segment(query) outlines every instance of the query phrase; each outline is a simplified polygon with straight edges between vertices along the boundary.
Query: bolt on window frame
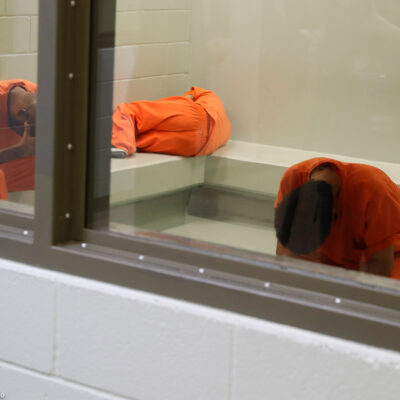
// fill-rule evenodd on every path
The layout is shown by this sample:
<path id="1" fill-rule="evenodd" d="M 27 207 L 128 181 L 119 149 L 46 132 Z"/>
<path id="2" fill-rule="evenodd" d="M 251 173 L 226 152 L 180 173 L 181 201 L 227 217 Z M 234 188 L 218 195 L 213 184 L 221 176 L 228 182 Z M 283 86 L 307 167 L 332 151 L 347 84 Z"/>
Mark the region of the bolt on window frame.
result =
<path id="1" fill-rule="evenodd" d="M 400 350 L 400 293 L 397 282 L 377 277 L 371 280 L 364 275 L 298 260 L 258 254 L 204 243 L 189 246 L 187 241 L 155 233 L 144 236 L 128 236 L 100 229 L 108 223 L 107 212 L 97 230 L 86 227 L 91 214 L 103 211 L 108 199 L 102 199 L 97 203 L 92 200 L 94 119 L 96 68 L 95 54 L 99 45 L 113 46 L 115 27 L 112 22 L 115 15 L 115 0 L 40 0 L 39 16 L 38 113 L 37 128 L 35 215 L 31 216 L 13 212 L 0 211 L 0 248 L 2 257 L 45 268 L 222 309 L 317 332 L 393 350 Z M 108 21 L 109 35 L 97 41 L 100 28 L 100 16 L 112 16 Z"/>

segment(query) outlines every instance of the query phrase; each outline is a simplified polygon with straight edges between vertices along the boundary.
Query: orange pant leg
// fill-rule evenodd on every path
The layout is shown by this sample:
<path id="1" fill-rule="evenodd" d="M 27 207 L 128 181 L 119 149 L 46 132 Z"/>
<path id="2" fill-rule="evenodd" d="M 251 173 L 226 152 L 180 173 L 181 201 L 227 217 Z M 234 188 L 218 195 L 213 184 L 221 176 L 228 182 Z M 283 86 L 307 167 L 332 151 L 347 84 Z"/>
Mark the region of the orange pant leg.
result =
<path id="1" fill-rule="evenodd" d="M 199 151 L 197 155 L 206 155 L 212 153 L 228 141 L 231 131 L 231 127 L 230 122 L 227 116 L 222 102 L 214 92 L 197 87 L 192 87 L 191 90 L 185 93 L 192 95 L 196 103 L 201 105 L 206 111 L 209 117 L 209 136 L 205 145 Z"/>
<path id="2" fill-rule="evenodd" d="M 136 152 L 135 123 L 134 119 L 130 114 L 129 109 L 129 105 L 125 103 L 120 103 L 117 107 L 113 114 L 112 121 L 113 121 L 112 130 L 112 136 L 111 141 L 112 145 L 118 148 L 122 149 L 126 151 L 128 155 L 132 154 Z"/>
<path id="3" fill-rule="evenodd" d="M 136 147 L 142 151 L 187 156 L 194 156 L 205 146 L 208 136 L 207 114 L 202 106 L 183 96 L 176 96 L 154 101 L 141 101 L 119 105 L 113 115 L 113 122 L 112 145 L 127 150 L 129 155 L 134 152 Z"/>

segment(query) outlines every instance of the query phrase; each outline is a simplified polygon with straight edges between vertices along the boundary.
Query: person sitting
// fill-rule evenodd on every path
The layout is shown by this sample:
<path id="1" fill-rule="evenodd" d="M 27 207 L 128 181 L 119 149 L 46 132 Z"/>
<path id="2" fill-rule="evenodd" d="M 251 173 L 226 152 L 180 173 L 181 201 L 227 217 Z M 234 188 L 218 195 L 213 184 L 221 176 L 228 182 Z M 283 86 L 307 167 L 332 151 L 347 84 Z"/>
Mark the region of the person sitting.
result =
<path id="1" fill-rule="evenodd" d="M 27 80 L 14 80 L 0 81 L 0 171 L 2 172 L 0 185 L 7 188 L 2 191 L 1 199 L 7 199 L 7 192 L 16 192 L 30 190 L 34 190 L 34 170 L 35 162 L 34 157 L 36 108 L 37 90 L 37 85 Z"/>
<path id="2" fill-rule="evenodd" d="M 283 176 L 275 204 L 275 229 L 278 241 L 275 254 L 293 257 L 375 274 L 400 279 L 400 188 L 380 169 L 364 164 L 348 163 L 326 158 L 315 158 L 304 161 L 289 168 Z"/>

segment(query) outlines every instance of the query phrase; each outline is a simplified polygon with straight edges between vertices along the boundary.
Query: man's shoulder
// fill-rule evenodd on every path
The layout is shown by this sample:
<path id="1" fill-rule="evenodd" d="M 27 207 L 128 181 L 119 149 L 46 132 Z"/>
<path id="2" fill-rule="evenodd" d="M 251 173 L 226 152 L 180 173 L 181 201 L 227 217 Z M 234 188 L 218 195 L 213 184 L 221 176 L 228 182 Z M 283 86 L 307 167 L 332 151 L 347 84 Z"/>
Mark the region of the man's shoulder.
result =
<path id="1" fill-rule="evenodd" d="M 390 178 L 385 172 L 378 168 L 365 164 L 350 164 L 347 166 L 346 177 L 347 189 L 351 191 L 357 198 L 368 198 L 371 200 L 386 197 L 392 197 L 400 201 L 400 190 L 396 184 Z"/>
<path id="2" fill-rule="evenodd" d="M 347 177 L 353 180 L 354 185 L 358 182 L 367 182 L 372 185 L 375 184 L 386 184 L 390 183 L 394 185 L 395 184 L 384 171 L 376 167 L 366 164 L 360 164 L 352 163 L 354 164 L 349 164 L 345 167 L 347 171 Z"/>

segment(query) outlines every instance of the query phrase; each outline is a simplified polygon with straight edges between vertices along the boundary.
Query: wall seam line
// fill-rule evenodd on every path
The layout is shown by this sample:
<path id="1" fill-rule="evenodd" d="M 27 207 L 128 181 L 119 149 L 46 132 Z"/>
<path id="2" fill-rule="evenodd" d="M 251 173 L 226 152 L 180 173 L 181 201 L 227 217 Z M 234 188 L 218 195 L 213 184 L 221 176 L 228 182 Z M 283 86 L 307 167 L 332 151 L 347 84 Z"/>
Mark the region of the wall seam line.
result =
<path id="1" fill-rule="evenodd" d="M 228 399 L 231 400 L 233 399 L 232 394 L 233 396 L 233 379 L 234 359 L 234 350 L 235 346 L 236 330 L 236 326 L 231 327 L 230 338 L 230 343 L 229 362 L 230 366 L 229 373 L 229 384 Z"/>
<path id="2" fill-rule="evenodd" d="M 55 376 L 56 372 L 57 358 L 57 319 L 58 301 L 58 297 L 59 283 L 55 282 L 54 296 L 54 300 L 53 311 L 54 312 L 53 319 L 53 345 L 52 352 L 53 350 L 52 359 L 52 363 L 51 374 Z"/>
<path id="3" fill-rule="evenodd" d="M 32 377 L 44 379 L 47 379 L 53 383 L 63 385 L 72 389 L 81 390 L 85 390 L 93 394 L 101 396 L 101 395 L 110 397 L 110 399 L 123 400 L 140 400 L 133 397 L 129 397 L 119 394 L 108 391 L 108 390 L 89 385 L 64 378 L 60 376 L 57 376 L 40 371 L 35 370 L 31 368 L 8 361 L 0 360 L 0 367 L 10 370 L 10 369 L 20 373 L 28 374 Z"/>
<path id="4" fill-rule="evenodd" d="M 148 80 L 153 78 L 157 78 L 185 76 L 189 75 L 189 72 L 177 72 L 179 73 L 166 74 L 156 75 L 152 75 L 134 78 L 129 78 L 115 79 L 112 81 L 102 81 L 102 83 L 121 82 L 126 82 L 144 80 Z"/>

